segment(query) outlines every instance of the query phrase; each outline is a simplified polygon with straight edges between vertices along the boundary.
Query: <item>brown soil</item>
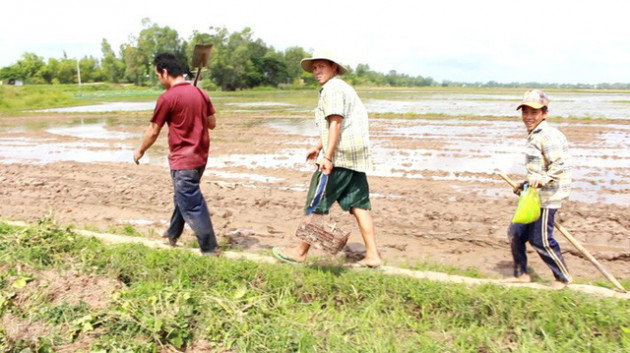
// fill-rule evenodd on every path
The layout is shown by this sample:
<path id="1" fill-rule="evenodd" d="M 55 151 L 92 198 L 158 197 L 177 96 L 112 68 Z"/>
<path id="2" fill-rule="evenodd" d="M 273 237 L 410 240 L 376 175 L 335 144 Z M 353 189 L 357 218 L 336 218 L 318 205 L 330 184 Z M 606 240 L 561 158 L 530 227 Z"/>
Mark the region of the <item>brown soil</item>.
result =
<path id="1" fill-rule="evenodd" d="M 50 304 L 59 304 L 66 303 L 70 305 L 78 305 L 83 302 L 92 310 L 96 311 L 105 309 L 110 305 L 112 294 L 122 289 L 123 285 L 119 281 L 105 277 L 92 275 L 87 276 L 72 271 L 61 273 L 54 271 L 43 271 L 33 273 L 34 279 L 21 289 L 16 289 L 16 296 L 13 304 L 28 313 L 32 300 L 39 301 L 44 301 Z M 58 329 L 43 322 L 20 318 L 7 312 L 0 320 L 0 325 L 5 331 L 10 342 L 26 341 L 31 344 L 36 344 L 38 339 L 58 331 Z M 99 332 L 95 331 L 83 335 L 73 342 L 54 348 L 59 352 L 74 352 L 87 350 Z"/>
<path id="2" fill-rule="evenodd" d="M 0 325 L 4 330 L 9 343 L 24 341 L 32 344 L 36 343 L 38 338 L 46 336 L 55 331 L 54 328 L 41 322 L 33 322 L 18 317 L 9 313 L 5 313 L 0 319 Z"/>
<path id="3" fill-rule="evenodd" d="M 511 276 L 511 257 L 505 233 L 517 200 L 508 185 L 490 173 L 459 173 L 463 177 L 482 176 L 496 181 L 444 181 L 427 178 L 443 174 L 419 169 L 424 178 L 370 177 L 374 218 L 378 236 L 379 250 L 388 265 L 402 265 L 422 263 L 478 269 L 485 276 L 497 278 Z M 5 164 L 0 170 L 0 218 L 33 222 L 52 209 L 58 222 L 88 229 L 114 232 L 122 228 L 121 221 L 150 220 L 154 224 L 133 226 L 157 238 L 164 230 L 172 209 L 172 186 L 166 165 L 131 164 L 131 152 L 128 163 L 94 163 L 58 162 L 47 164 Z M 310 172 L 291 169 L 277 169 L 258 164 L 250 168 L 229 166 L 220 170 L 235 173 L 252 173 L 283 179 L 279 182 L 269 183 L 216 177 L 208 170 L 202 181 L 202 190 L 211 210 L 215 229 L 222 243 L 251 252 L 267 250 L 276 245 L 290 245 L 296 242 L 294 234 L 300 219 Z M 571 201 L 560 211 L 558 220 L 618 278 L 630 278 L 629 206 Z M 212 132 L 211 158 L 240 154 L 266 154 L 286 148 L 307 148 L 312 138 L 281 133 L 260 123 L 267 117 L 242 114 L 222 116 L 218 130 Z M 570 270 L 578 282 L 602 277 L 594 266 L 576 251 L 556 232 Z M 362 241 L 353 217 L 335 208 L 332 215 L 340 226 L 353 231 L 345 254 L 354 259 L 361 257 Z M 38 139 L 53 139 L 58 142 L 81 141 L 76 138 L 51 135 L 44 130 L 13 132 L 9 127 L 24 124 L 21 118 L 3 118 L 1 137 L 27 136 Z M 440 150 L 445 141 L 435 140 L 422 141 L 399 138 L 395 141 L 387 141 L 388 147 L 413 148 L 420 145 Z M 593 139 L 591 129 L 585 124 L 566 129 L 567 137 L 587 143 Z M 550 272 L 534 252 L 530 252 L 533 275 L 545 281 L 552 280 Z M 120 144 L 136 147 L 146 125 L 144 117 L 124 128 L 139 135 L 138 140 L 120 140 Z M 166 130 L 149 153 L 158 157 L 166 154 Z M 45 120 L 50 123 L 62 123 L 78 117 L 28 117 L 32 121 Z M 388 122 L 376 120 L 371 130 L 376 140 Z M 194 236 L 187 232 L 181 243 L 195 245 Z M 628 174 L 630 167 L 620 162 L 619 169 Z M 511 175 L 518 181 L 523 176 Z M 478 124 L 474 119 L 466 124 Z"/>

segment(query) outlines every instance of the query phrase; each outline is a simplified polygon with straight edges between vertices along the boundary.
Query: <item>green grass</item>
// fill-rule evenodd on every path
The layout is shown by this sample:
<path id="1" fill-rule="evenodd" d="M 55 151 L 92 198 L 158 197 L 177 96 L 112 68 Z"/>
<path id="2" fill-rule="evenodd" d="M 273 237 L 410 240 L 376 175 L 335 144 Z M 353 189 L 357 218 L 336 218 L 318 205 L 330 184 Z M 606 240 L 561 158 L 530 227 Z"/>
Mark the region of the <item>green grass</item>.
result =
<path id="1" fill-rule="evenodd" d="M 510 289 L 493 286 L 467 287 L 383 275 L 377 271 L 353 271 L 334 266 L 293 266 L 201 257 L 186 251 L 163 251 L 136 245 L 106 246 L 95 240 L 82 237 L 49 223 L 25 228 L 13 227 L 0 223 L 0 315 L 7 313 L 31 322 L 48 325 L 50 332 L 36 341 L 12 340 L 0 328 L 0 351 L 19 352 L 28 347 L 33 351 L 43 351 L 92 336 L 88 351 L 155 352 L 165 347 L 180 348 L 203 340 L 217 351 L 246 352 L 600 352 L 627 352 L 630 348 L 630 303 L 624 300 L 604 299 L 564 291 L 556 292 Z M 36 281 L 41 270 L 72 271 L 120 280 L 124 288 L 114 294 L 110 305 L 104 310 L 96 310 L 83 305 L 53 304 L 34 294 L 26 300 L 17 300 L 22 290 L 13 286 L 20 278 Z"/>
<path id="2" fill-rule="evenodd" d="M 54 86 L 28 86 L 22 87 L 4 86 L 0 86 L 0 111 L 7 112 L 35 109 L 40 109 L 52 107 L 66 106 L 76 104 L 76 99 L 73 94 L 59 89 Z"/>
<path id="3" fill-rule="evenodd" d="M 84 85 L 80 88 L 76 85 L 41 85 L 11 86 L 0 86 L 0 113 L 13 113 L 32 110 L 72 106 L 114 101 L 146 101 L 153 100 L 162 92 L 156 88 L 137 87 L 130 85 L 100 84 L 93 84 L 89 85 Z"/>
<path id="4" fill-rule="evenodd" d="M 445 273 L 451 275 L 459 275 L 474 278 L 483 278 L 483 275 L 478 269 L 470 267 L 468 268 L 462 269 L 458 267 L 440 264 L 431 263 L 427 262 L 418 262 L 408 267 L 413 270 L 424 271 L 429 271 Z"/>

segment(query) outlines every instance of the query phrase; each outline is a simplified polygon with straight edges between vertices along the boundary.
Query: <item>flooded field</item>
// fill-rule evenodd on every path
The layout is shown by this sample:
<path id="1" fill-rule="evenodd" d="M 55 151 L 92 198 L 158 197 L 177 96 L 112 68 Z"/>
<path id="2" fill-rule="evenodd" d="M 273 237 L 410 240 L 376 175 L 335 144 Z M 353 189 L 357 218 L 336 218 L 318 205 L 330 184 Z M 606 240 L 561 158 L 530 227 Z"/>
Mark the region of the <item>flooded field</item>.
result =
<path id="1" fill-rule="evenodd" d="M 520 98 L 520 91 L 482 93 L 372 90 L 360 91 L 372 116 L 370 129 L 376 170 L 370 176 L 374 210 L 383 256 L 391 262 L 430 261 L 477 267 L 489 274 L 509 275 L 509 252 L 505 243 L 505 228 L 517 201 L 508 187 L 496 174 L 503 171 L 519 181 L 524 175 L 523 149 L 526 133 L 515 108 Z M 138 167 L 131 160 L 148 122 L 154 102 L 121 102 L 34 112 L 26 116 L 5 117 L 0 120 L 0 193 L 4 201 L 0 208 L 0 217 L 33 221 L 52 208 L 63 222 L 94 227 L 113 227 L 125 223 L 154 234 L 160 234 L 169 217 L 172 198 L 167 159 L 166 129 Z M 289 243 L 301 215 L 301 207 L 313 166 L 304 162 L 305 150 L 317 141 L 312 115 L 317 95 L 313 92 L 245 93 L 233 96 L 222 94 L 215 98 L 219 126 L 212 133 L 211 152 L 202 187 L 212 211 L 217 232 L 229 242 L 253 251 Z M 572 194 L 560 217 L 565 226 L 580 232 L 575 236 L 601 253 L 625 276 L 630 276 L 630 266 L 622 260 L 630 257 L 630 221 L 626 219 L 630 208 L 630 119 L 630 94 L 622 94 L 552 92 L 552 116 L 571 117 L 562 119 L 551 118 L 551 123 L 563 131 L 570 141 L 574 181 Z M 569 266 L 593 275 L 593 270 L 576 255 Z M 336 211 L 333 216 L 345 227 L 354 228 L 352 219 Z M 538 267 L 543 278 L 548 270 Z M 357 231 L 352 238 L 360 243 Z"/>
<path id="2" fill-rule="evenodd" d="M 523 174 L 523 160 L 524 130 L 518 121 L 495 121 L 485 120 L 465 121 L 454 119 L 430 120 L 420 119 L 373 119 L 372 128 L 375 132 L 372 137 L 375 166 L 374 176 L 385 177 L 426 178 L 436 180 L 483 181 L 496 181 L 495 173 Z M 60 161 L 131 163 L 135 146 L 141 138 L 141 134 L 128 132 L 136 127 L 123 125 L 112 126 L 103 122 L 81 122 L 42 129 L 42 137 L 0 136 L 0 163 L 48 163 Z M 570 142 L 573 161 L 574 190 L 572 199 L 588 202 L 616 203 L 630 207 L 630 185 L 630 125 L 598 123 L 556 123 L 561 130 L 584 129 L 599 131 L 588 143 Z M 278 135 L 295 136 L 294 147 L 262 153 L 235 153 L 215 156 L 209 162 L 208 167 L 210 174 L 229 167 L 241 167 L 253 171 L 259 166 L 276 169 L 310 170 L 304 162 L 304 151 L 310 139 L 314 139 L 316 132 L 311 118 L 278 118 L 268 117 L 262 125 Z M 150 150 L 144 162 L 169 167 L 164 154 L 157 154 Z M 406 140 L 419 146 L 401 148 L 392 141 Z M 260 180 L 261 176 L 253 172 L 247 177 L 238 173 L 238 179 Z M 18 126 L 17 131 L 25 130 Z"/>
<path id="3" fill-rule="evenodd" d="M 423 114 L 434 114 L 448 116 L 515 116 L 515 104 L 521 99 L 522 91 L 513 90 L 501 93 L 494 91 L 482 94 L 483 90 L 477 90 L 469 93 L 456 90 L 444 92 L 443 90 L 374 90 L 364 89 L 359 92 L 369 112 L 374 113 Z M 549 95 L 552 102 L 549 116 L 560 117 L 596 118 L 613 119 L 630 119 L 630 93 L 576 92 L 558 92 L 550 91 Z M 291 92 L 255 93 L 233 96 L 220 95 L 213 98 L 219 107 L 235 111 L 275 111 L 306 112 L 312 110 L 315 101 L 311 92 Z M 104 112 L 153 110 L 155 102 L 111 102 L 94 105 L 40 110 L 40 112 Z"/>

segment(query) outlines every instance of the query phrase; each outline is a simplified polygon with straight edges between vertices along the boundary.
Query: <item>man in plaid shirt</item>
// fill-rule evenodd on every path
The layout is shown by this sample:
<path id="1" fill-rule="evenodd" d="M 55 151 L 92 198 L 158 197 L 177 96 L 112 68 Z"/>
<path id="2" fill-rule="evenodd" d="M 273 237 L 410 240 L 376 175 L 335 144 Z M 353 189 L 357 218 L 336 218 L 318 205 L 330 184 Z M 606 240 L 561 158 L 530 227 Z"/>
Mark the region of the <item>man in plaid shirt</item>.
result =
<path id="1" fill-rule="evenodd" d="M 513 191 L 519 195 L 525 184 L 538 189 L 541 200 L 541 218 L 531 224 L 511 224 L 508 230 L 514 262 L 514 278 L 510 281 L 521 282 L 530 282 L 531 278 L 527 271 L 527 258 L 525 245 L 528 240 L 551 270 L 555 278 L 554 288 L 562 288 L 571 282 L 571 278 L 561 252 L 559 245 L 553 237 L 554 222 L 555 214 L 561 206 L 563 200 L 569 197 L 571 182 L 570 157 L 568 150 L 568 143 L 562 132 L 555 128 L 548 125 L 547 118 L 549 100 L 545 93 L 540 90 L 530 90 L 525 93 L 522 102 L 516 110 L 521 110 L 523 121 L 528 132 L 526 156 L 527 181 L 520 183 Z"/>
<path id="2" fill-rule="evenodd" d="M 300 64 L 304 70 L 314 74 L 315 78 L 321 86 L 318 103 L 315 113 L 315 122 L 319 131 L 320 138 L 316 146 L 307 151 L 307 160 L 316 161 L 318 168 L 312 178 L 305 209 L 305 214 L 314 198 L 321 174 L 328 175 L 326 190 L 321 200 L 314 208 L 313 213 L 320 214 L 328 214 L 330 207 L 337 201 L 342 209 L 351 213 L 356 219 L 366 247 L 365 257 L 355 265 L 372 268 L 380 267 L 381 259 L 376 248 L 376 239 L 373 220 L 370 212 L 371 206 L 366 172 L 372 171 L 372 165 L 369 136 L 368 115 L 364 106 L 354 89 L 339 77 L 347 72 L 332 53 L 321 51 L 313 54 L 312 58 L 303 59 Z M 274 255 L 283 262 L 300 263 L 304 261 L 310 248 L 309 243 L 303 242 L 291 249 L 273 248 Z"/>

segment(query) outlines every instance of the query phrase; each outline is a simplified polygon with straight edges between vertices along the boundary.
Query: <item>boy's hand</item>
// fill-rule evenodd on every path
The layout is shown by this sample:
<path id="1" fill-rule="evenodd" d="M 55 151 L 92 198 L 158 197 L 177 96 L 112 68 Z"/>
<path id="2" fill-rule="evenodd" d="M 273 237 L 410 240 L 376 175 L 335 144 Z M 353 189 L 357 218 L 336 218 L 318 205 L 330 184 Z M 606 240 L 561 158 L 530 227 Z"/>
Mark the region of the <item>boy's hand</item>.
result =
<path id="1" fill-rule="evenodd" d="M 514 187 L 513 191 L 517 196 L 521 196 L 520 195 L 523 189 L 523 187 L 526 182 L 524 181 L 519 183 Z"/>

